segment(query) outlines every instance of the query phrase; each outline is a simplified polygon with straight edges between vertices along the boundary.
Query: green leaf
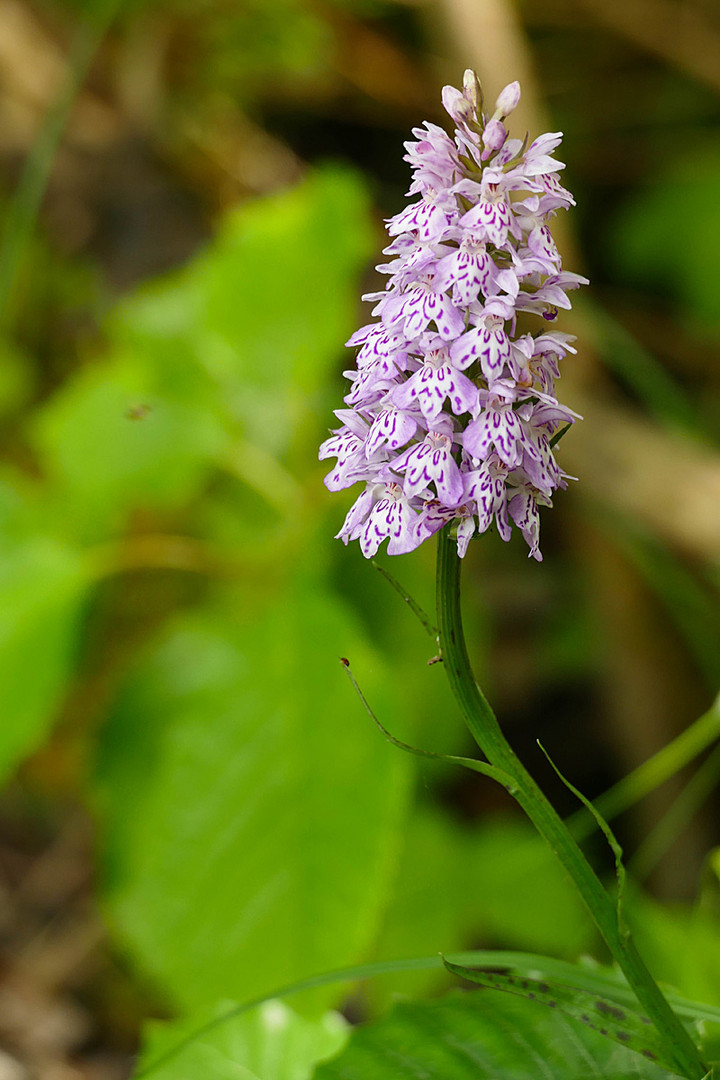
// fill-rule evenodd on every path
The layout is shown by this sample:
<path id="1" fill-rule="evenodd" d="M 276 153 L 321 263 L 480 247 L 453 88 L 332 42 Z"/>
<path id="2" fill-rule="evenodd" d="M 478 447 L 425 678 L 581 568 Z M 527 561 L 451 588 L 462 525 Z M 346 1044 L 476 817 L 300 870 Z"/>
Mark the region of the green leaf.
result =
<path id="1" fill-rule="evenodd" d="M 161 392 L 154 383 L 151 361 L 146 367 L 131 356 L 116 356 L 112 363 L 83 371 L 45 407 L 36 419 L 35 430 L 36 441 L 47 458 L 47 468 L 61 502 L 72 505 L 71 527 L 81 535 L 94 537 L 123 528 L 129 508 L 135 507 L 170 509 L 189 500 L 205 477 L 212 459 L 219 454 L 226 440 L 221 426 L 210 411 Z"/>
<path id="2" fill-rule="evenodd" d="M 28 405 L 37 389 L 35 384 L 37 376 L 29 357 L 13 342 L 0 336 L 0 415 L 4 416 L 20 410 Z"/>
<path id="3" fill-rule="evenodd" d="M 644 1062 L 633 1052 L 616 1045 L 594 1031 L 558 1012 L 526 1000 L 484 991 L 472 993 L 451 993 L 436 1001 L 398 1006 L 385 1018 L 355 1030 L 344 1052 L 315 1070 L 315 1080 L 445 1080 L 598 1080 L 660 1080 L 672 1074 L 649 1061 Z"/>
<path id="4" fill-rule="evenodd" d="M 373 244 L 367 195 L 360 177 L 346 168 L 327 166 L 310 174 L 302 184 L 287 192 L 247 204 L 227 217 L 214 243 L 185 270 L 144 291 L 120 308 L 111 325 L 115 338 L 127 348 L 152 358 L 162 385 L 195 400 L 200 375 L 214 386 L 219 408 L 235 435 L 239 431 L 246 442 L 278 456 L 302 444 L 305 436 L 314 454 L 319 422 L 331 425 L 335 394 L 331 383 L 343 354 L 342 343 L 356 323 L 358 275 L 371 253 Z M 178 356 L 189 358 L 180 366 L 182 386 L 178 387 Z"/>
<path id="5" fill-rule="evenodd" d="M 285 589 L 280 602 L 262 612 L 255 609 L 249 588 L 232 612 L 212 611 L 186 619 L 169 632 L 134 679 L 106 732 L 100 766 L 100 783 L 106 819 L 107 904 L 112 922 L 139 961 L 183 1007 L 193 1008 L 224 997 L 248 999 L 297 978 L 360 959 L 372 941 L 384 903 L 406 800 L 409 760 L 384 742 L 355 700 L 336 657 L 340 648 L 352 654 L 389 712 L 388 676 L 343 608 L 314 582 Z M 339 986 L 319 994 L 320 1001 L 336 1000 L 343 990 Z"/>
<path id="6" fill-rule="evenodd" d="M 74 530 L 94 538 L 121 528 L 133 507 L 171 509 L 187 504 L 219 467 L 268 495 L 276 509 L 293 516 L 299 507 L 284 494 L 298 486 L 280 458 L 299 451 L 306 472 L 308 452 L 314 458 L 322 424 L 332 424 L 331 377 L 355 320 L 358 276 L 370 250 L 370 231 L 367 197 L 360 177 L 346 169 L 326 167 L 286 193 L 252 202 L 226 217 L 214 242 L 186 267 L 147 286 L 121 306 L 106 327 L 112 345 L 106 358 L 80 371 L 38 412 L 31 431 L 46 473 L 53 479 L 64 509 L 71 505 Z"/>
<path id="7" fill-rule="evenodd" d="M 0 555 L 0 698 L 3 718 L 0 727 L 0 783 L 20 761 L 40 745 L 56 715 L 74 660 L 80 611 L 88 582 L 87 573 L 79 555 L 53 539 L 39 534 L 8 548 L 6 536 Z"/>
<path id="8" fill-rule="evenodd" d="M 573 957 L 590 946 L 595 934 L 582 904 L 568 884 L 566 875 L 533 827 L 519 818 L 488 820 L 472 829 L 428 808 L 415 809 L 409 824 L 392 899 L 377 947 L 377 956 L 408 956 L 459 949 L 471 942 L 496 942 L 506 946 L 543 951 Z M 363 992 L 375 1006 L 387 1004 L 394 993 L 417 995 L 439 984 L 437 970 L 406 975 L 389 976 L 370 982 Z"/>
<path id="9" fill-rule="evenodd" d="M 681 904 L 660 904 L 650 896 L 637 891 L 632 897 L 632 901 L 628 906 L 628 917 L 637 945 L 660 980 L 671 985 L 684 995 L 720 1006 L 720 923 L 715 905 L 717 898 L 711 903 L 699 903 L 692 906 Z"/>
<path id="10" fill-rule="evenodd" d="M 473 968 L 446 961 L 445 966 L 452 974 L 485 987 L 505 992 L 555 1008 L 579 1021 L 587 1027 L 653 1061 L 672 1069 L 673 1062 L 666 1057 L 664 1042 L 657 1034 L 648 1018 L 614 999 L 557 982 L 510 974 L 506 971 L 484 968 Z"/>
<path id="11" fill-rule="evenodd" d="M 618 927 L 622 934 L 628 933 L 624 918 L 623 905 L 627 876 L 623 860 L 623 851 L 607 821 L 589 799 L 565 777 L 538 739 L 538 745 L 558 777 L 567 788 L 583 805 L 590 814 L 605 838 L 613 854 L 614 859 L 617 885 L 616 908 Z"/>
<path id="12" fill-rule="evenodd" d="M 228 1011 L 228 1004 L 218 1007 L 209 1021 L 198 1023 L 198 1019 L 148 1025 L 142 1053 L 135 1075 L 136 1080 L 152 1075 L 155 1080 L 306 1080 L 317 1063 L 339 1052 L 347 1039 L 349 1031 L 346 1021 L 339 1014 L 329 1013 L 316 1020 L 309 1020 L 299 1016 L 283 1002 L 272 1000 L 240 1016 L 223 1019 Z"/>
<path id="13" fill-rule="evenodd" d="M 439 955 L 363 964 L 328 972 L 295 982 L 245 1004 L 232 1004 L 214 1009 L 207 1020 L 201 1023 L 199 1018 L 177 1027 L 178 1038 L 151 1060 L 137 1076 L 138 1080 L 182 1053 L 190 1043 L 203 1039 L 219 1027 L 231 1023 L 268 1001 L 293 997 L 317 987 L 372 979 L 374 985 L 378 978 L 392 973 L 410 975 L 417 972 L 442 970 L 447 961 L 463 966 L 513 972 L 519 977 L 557 981 L 594 995 L 605 996 L 623 1008 L 633 1009 L 638 1001 L 618 970 L 601 967 L 587 957 L 575 965 L 544 956 L 507 951 L 477 950 L 443 958 Z M 720 1009 L 695 1001 L 685 1000 L 669 992 L 668 999 L 679 1016 L 695 1023 L 706 1060 L 718 1059 L 717 1034 L 720 1030 Z"/>

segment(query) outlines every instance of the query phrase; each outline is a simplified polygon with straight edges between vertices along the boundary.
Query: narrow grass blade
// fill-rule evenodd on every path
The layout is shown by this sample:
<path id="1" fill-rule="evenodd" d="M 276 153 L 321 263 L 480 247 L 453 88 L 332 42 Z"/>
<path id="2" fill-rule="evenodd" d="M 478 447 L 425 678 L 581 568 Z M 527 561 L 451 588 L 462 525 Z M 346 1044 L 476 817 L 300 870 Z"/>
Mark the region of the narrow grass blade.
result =
<path id="1" fill-rule="evenodd" d="M 92 19 L 88 18 L 82 26 L 68 62 L 68 69 L 64 84 L 46 117 L 23 172 L 14 196 L 10 204 L 0 250 L 0 331 L 8 329 L 12 293 L 27 244 L 33 230 L 46 187 L 53 161 L 78 91 L 84 80 L 90 65 L 108 29 L 120 6 L 120 0 L 107 0 L 98 9 Z"/>
<path id="2" fill-rule="evenodd" d="M 670 374 L 665 366 L 614 316 L 604 307 L 584 297 L 579 302 L 593 323 L 594 336 L 604 361 L 623 383 L 634 391 L 653 415 L 668 428 L 679 430 L 685 435 L 703 435 L 699 424 L 698 413 L 678 382 Z"/>
<path id="3" fill-rule="evenodd" d="M 625 934 L 629 933 L 625 925 L 622 910 L 622 904 L 626 881 L 626 871 L 622 860 L 623 852 L 621 847 L 608 824 L 589 799 L 566 778 L 552 759 L 542 744 L 538 739 L 538 745 L 544 755 L 560 780 L 585 807 L 590 813 L 605 837 L 613 853 L 615 862 L 617 883 L 617 911 L 618 925 L 621 932 Z"/>
<path id="4" fill-rule="evenodd" d="M 720 737 L 720 694 L 708 710 L 672 741 L 595 800 L 595 809 L 607 820 L 611 820 L 634 805 L 697 757 Z M 568 824 L 575 838 L 584 839 L 592 830 L 592 822 L 582 810 L 569 819 Z"/>
<path id="5" fill-rule="evenodd" d="M 640 881 L 645 879 L 660 861 L 669 848 L 716 788 L 720 774 L 720 747 L 716 747 L 695 773 L 651 832 L 645 837 L 632 858 L 630 866 L 634 878 Z"/>

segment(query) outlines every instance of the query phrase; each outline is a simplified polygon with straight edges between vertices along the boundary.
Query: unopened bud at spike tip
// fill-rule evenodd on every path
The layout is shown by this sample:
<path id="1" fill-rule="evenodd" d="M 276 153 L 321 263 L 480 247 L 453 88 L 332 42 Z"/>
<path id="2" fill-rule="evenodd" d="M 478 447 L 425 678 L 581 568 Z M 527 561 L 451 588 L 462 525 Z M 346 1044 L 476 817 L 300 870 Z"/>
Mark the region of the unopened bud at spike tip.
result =
<path id="1" fill-rule="evenodd" d="M 518 81 L 514 81 L 506 86 L 499 95 L 496 102 L 496 115 L 505 117 L 514 111 L 519 103 L 521 95 L 520 85 Z"/>
<path id="2" fill-rule="evenodd" d="M 442 102 L 445 109 L 453 121 L 457 124 L 463 124 L 472 120 L 474 116 L 474 110 L 472 105 L 464 95 L 454 87 L 448 86 L 444 86 L 442 92 Z"/>
<path id="3" fill-rule="evenodd" d="M 482 89 L 476 73 L 471 69 L 467 69 L 464 74 L 463 81 L 463 93 L 478 115 L 482 110 L 483 98 Z"/>

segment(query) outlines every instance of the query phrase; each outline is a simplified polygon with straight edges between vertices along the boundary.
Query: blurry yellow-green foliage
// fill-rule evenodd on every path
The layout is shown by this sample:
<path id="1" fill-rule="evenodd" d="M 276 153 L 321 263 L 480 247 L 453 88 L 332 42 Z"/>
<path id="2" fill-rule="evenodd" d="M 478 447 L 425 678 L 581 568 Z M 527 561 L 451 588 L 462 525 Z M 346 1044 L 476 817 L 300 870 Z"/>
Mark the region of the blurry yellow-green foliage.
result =
<path id="1" fill-rule="evenodd" d="M 337 659 L 345 654 L 379 717 L 401 737 L 439 750 L 463 751 L 465 738 L 428 639 L 388 584 L 356 552 L 333 541 L 348 503 L 324 490 L 316 450 L 342 397 L 343 343 L 361 319 L 358 300 L 381 241 L 378 217 L 398 209 L 407 180 L 400 155 L 411 125 L 438 117 L 439 86 L 476 60 L 450 29 L 469 11 L 459 3 L 138 0 L 120 6 L 66 124 L 37 224 L 30 213 L 13 260 L 0 260 L 0 284 L 9 298 L 0 350 L 0 713 L 0 770 L 7 785 L 0 849 L 10 914 L 2 924 L 4 959 L 11 974 L 45 925 L 103 918 L 104 954 L 120 966 L 80 980 L 90 1035 L 126 1049 L 144 1012 L 181 1015 L 174 1039 L 229 998 L 241 1001 L 333 966 L 482 945 L 541 951 L 571 959 L 598 944 L 563 876 L 501 795 L 444 767 L 406 758 L 382 739 L 353 694 Z M 529 760 L 539 735 L 575 781 L 592 796 L 694 719 L 720 683 L 718 594 L 720 386 L 716 254 L 720 233 L 719 84 L 680 63 L 662 34 L 639 40 L 589 3 L 521 4 L 515 35 L 528 44 L 578 193 L 577 225 L 596 292 L 576 323 L 581 351 L 605 362 L 572 382 L 592 425 L 595 394 L 608 421 L 630 417 L 627 443 L 614 446 L 611 481 L 637 475 L 638 520 L 591 469 L 544 519 L 546 563 L 528 566 L 521 546 L 487 536 L 468 562 L 465 600 L 479 671 Z M 38 144 L 40 118 L 58 99 L 68 48 L 96 6 L 1 0 L 0 115 L 6 241 L 32 200 L 22 165 Z M 720 1004 L 715 856 L 711 857 L 696 913 L 636 896 L 636 916 L 657 971 L 685 992 Z M 341 1043 L 340 1025 L 314 1019 L 321 1008 L 342 1004 L 349 988 L 334 984 L 301 999 L 306 1018 L 260 1014 L 229 1031 L 223 1054 L 281 1029 L 308 1047 L 308 1062 Z M 80 814 L 95 823 L 94 857 L 86 843 L 84 886 L 60 891 L 27 915 L 27 876 Z M 698 866 L 719 839 L 711 818 L 692 833 L 682 831 L 713 785 L 720 765 L 710 759 L 701 785 L 687 795 L 668 841 L 684 837 L 658 886 L 685 899 L 696 892 Z M 437 971 L 382 977 L 355 990 L 352 1009 L 373 1016 L 399 992 L 422 996 L 441 985 Z M 432 553 L 420 552 L 386 564 L 430 611 L 433 594 Z M 673 800 L 668 789 L 645 816 L 620 823 L 629 845 Z M 12 1052 L 33 1063 L 32 1041 L 0 1020 Z M 710 5 L 692 4 L 715 48 L 720 26 Z M 212 1047 L 186 1064 L 205 1080 Z M 692 510 L 707 529 L 678 528 Z M 630 440 L 647 424 L 657 443 Z M 608 451 L 589 446 L 591 465 Z"/>

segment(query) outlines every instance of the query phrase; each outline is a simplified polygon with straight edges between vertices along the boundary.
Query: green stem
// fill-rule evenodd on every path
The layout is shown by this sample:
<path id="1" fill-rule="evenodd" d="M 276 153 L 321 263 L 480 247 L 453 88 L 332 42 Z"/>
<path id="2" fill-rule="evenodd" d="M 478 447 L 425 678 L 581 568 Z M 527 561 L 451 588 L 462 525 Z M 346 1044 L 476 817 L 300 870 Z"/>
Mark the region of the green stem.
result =
<path id="1" fill-rule="evenodd" d="M 665 1039 L 679 1074 L 691 1080 L 703 1080 L 708 1071 L 689 1035 L 671 1008 L 637 951 L 626 929 L 620 927 L 616 907 L 563 821 L 517 757 L 503 735 L 493 711 L 474 679 L 467 652 L 462 623 L 460 601 L 460 562 L 448 526 L 438 535 L 437 604 L 441 652 L 451 687 L 472 735 L 489 762 L 509 775 L 517 784 L 512 794 L 556 855 L 572 879 L 613 956 L 648 1016 Z"/>

